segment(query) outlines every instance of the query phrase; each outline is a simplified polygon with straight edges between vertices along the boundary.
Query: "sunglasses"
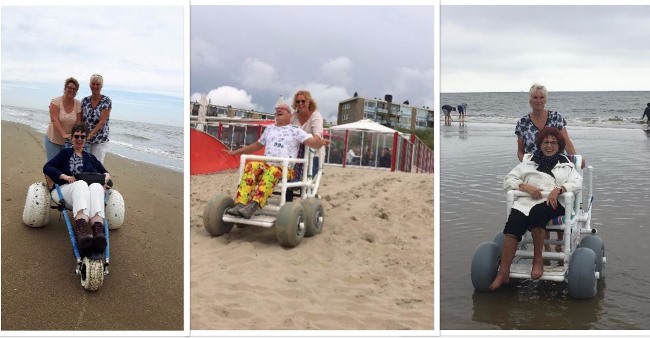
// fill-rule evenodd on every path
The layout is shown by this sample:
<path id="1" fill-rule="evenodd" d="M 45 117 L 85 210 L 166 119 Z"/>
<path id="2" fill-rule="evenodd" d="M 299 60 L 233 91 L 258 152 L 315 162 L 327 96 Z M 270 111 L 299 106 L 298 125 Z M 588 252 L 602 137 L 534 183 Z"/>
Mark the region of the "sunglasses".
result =
<path id="1" fill-rule="evenodd" d="M 76 134 L 72 136 L 76 139 L 85 139 L 87 135 L 83 134 L 83 135 Z"/>
<path id="2" fill-rule="evenodd" d="M 296 100 L 296 102 L 295 100 L 296 104 L 303 104 L 307 102 L 307 100 Z"/>

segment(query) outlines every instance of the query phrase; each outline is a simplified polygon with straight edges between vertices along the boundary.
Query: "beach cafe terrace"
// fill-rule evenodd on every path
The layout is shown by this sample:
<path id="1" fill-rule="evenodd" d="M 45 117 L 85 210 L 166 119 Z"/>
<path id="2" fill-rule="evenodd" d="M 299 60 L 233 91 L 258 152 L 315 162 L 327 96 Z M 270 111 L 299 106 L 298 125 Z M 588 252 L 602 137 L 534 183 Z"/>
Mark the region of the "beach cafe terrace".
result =
<path id="1" fill-rule="evenodd" d="M 325 130 L 325 137 L 331 139 L 331 144 L 320 154 L 325 159 L 324 164 L 346 167 L 371 168 L 379 170 L 396 171 L 420 173 L 433 173 L 433 151 L 414 135 L 402 133 L 369 120 L 362 120 L 356 122 L 332 127 Z M 208 117 L 200 121 L 197 117 L 191 116 L 190 121 L 192 129 L 190 140 L 191 147 L 190 156 L 191 163 L 190 174 L 203 174 L 238 168 L 239 162 L 224 159 L 223 149 L 234 149 L 245 146 L 254 142 L 259 138 L 267 125 L 275 122 L 271 120 L 247 119 L 228 117 Z M 348 153 L 351 148 L 361 150 L 355 159 L 349 158 Z M 386 147 L 390 155 L 390 162 L 380 161 Z"/>

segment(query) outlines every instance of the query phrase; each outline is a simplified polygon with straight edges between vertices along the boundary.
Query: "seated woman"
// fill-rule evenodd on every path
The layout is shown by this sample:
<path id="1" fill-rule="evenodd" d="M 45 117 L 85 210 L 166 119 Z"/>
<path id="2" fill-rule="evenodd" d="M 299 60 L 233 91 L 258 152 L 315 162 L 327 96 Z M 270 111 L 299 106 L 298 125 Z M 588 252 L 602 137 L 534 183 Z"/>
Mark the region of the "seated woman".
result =
<path id="1" fill-rule="evenodd" d="M 265 146 L 264 156 L 287 158 L 296 158 L 299 146 L 302 143 L 312 148 L 317 149 L 330 143 L 328 139 L 315 138 L 300 128 L 291 124 L 292 110 L 287 104 L 280 104 L 275 108 L 276 114 L 276 124 L 267 126 L 259 140 L 245 147 L 235 150 L 223 150 L 230 155 L 247 154 L 258 150 Z M 249 218 L 258 210 L 264 207 L 268 198 L 272 193 L 275 186 L 282 176 L 282 168 L 277 164 L 252 161 L 246 164 L 239 186 L 235 201 L 235 206 L 227 211 L 228 214 Z M 288 180 L 292 180 L 294 176 L 294 169 L 288 168 Z"/>
<path id="2" fill-rule="evenodd" d="M 43 170 L 44 174 L 59 185 L 64 199 L 67 205 L 71 204 L 75 220 L 74 225 L 75 235 L 81 256 L 87 256 L 93 253 L 103 253 L 106 246 L 106 238 L 104 234 L 104 203 L 106 183 L 110 180 L 110 175 L 104 167 L 95 156 L 84 150 L 88 130 L 84 124 L 75 124 L 71 132 L 72 136 L 73 148 L 65 148 L 44 165 Z M 97 183 L 88 184 L 84 181 L 76 179 L 74 175 L 83 173 L 98 173 L 104 175 L 104 185 Z M 50 186 L 52 199 L 59 203 L 59 195 L 54 188 Z M 92 236 L 87 233 L 89 221 L 92 225 Z"/>
<path id="3" fill-rule="evenodd" d="M 543 273 L 543 266 L 542 253 L 544 246 L 546 224 L 554 217 L 564 215 L 565 211 L 564 207 L 558 200 L 558 195 L 567 191 L 573 192 L 582 189 L 582 177 L 571 162 L 565 155 L 561 154 L 565 146 L 565 139 L 557 128 L 547 127 L 538 132 L 536 139 L 537 150 L 530 159 L 524 158 L 522 162 L 505 176 L 503 185 L 505 190 L 522 190 L 531 196 L 521 197 L 515 200 L 503 232 L 505 236 L 502 252 L 501 261 L 498 273 L 489 290 L 493 291 L 509 281 L 510 268 L 516 252 L 518 243 L 528 229 L 533 237 L 534 254 L 531 275 L 532 279 L 539 279 Z M 547 198 L 542 197 L 542 191 L 550 191 Z"/>

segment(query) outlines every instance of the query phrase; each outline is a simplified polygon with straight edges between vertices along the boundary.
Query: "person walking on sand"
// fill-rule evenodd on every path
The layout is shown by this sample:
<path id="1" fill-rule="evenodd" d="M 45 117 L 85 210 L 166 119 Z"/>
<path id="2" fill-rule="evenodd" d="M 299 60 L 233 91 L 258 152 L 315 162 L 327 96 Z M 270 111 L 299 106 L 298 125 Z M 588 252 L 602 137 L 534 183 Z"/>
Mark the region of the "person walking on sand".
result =
<path id="1" fill-rule="evenodd" d="M 46 161 L 50 160 L 59 153 L 61 149 L 65 148 L 66 141 L 70 143 L 72 127 L 81 121 L 81 103 L 75 97 L 79 88 L 79 83 L 74 77 L 68 77 L 64 83 L 64 90 L 62 96 L 58 96 L 52 99 L 49 106 L 50 120 L 44 139 L 44 143 L 46 152 Z"/>
<path id="2" fill-rule="evenodd" d="M 643 118 L 647 116 L 647 123 L 649 127 L 650 125 L 650 103 L 648 103 L 643 114 L 641 118 L 642 121 L 643 119 Z"/>

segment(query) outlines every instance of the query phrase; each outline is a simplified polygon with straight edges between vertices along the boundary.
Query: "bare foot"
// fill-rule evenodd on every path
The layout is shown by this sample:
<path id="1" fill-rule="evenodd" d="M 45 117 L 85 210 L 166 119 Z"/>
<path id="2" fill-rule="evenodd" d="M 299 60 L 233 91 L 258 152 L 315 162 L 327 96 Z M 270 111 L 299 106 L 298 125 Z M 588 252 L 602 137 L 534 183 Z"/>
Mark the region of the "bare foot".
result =
<path id="1" fill-rule="evenodd" d="M 500 287 L 503 283 L 509 283 L 509 273 L 505 274 L 503 274 L 499 272 L 496 277 L 492 284 L 488 287 L 490 291 L 494 291 Z"/>
<path id="2" fill-rule="evenodd" d="M 542 276 L 543 272 L 543 261 L 544 260 L 541 259 L 537 260 L 533 260 L 533 264 L 531 273 L 531 277 L 534 281 L 538 279 Z"/>
<path id="3" fill-rule="evenodd" d="M 555 251 L 559 253 L 559 252 L 563 252 L 563 250 L 562 245 L 556 245 L 555 247 Z"/>

